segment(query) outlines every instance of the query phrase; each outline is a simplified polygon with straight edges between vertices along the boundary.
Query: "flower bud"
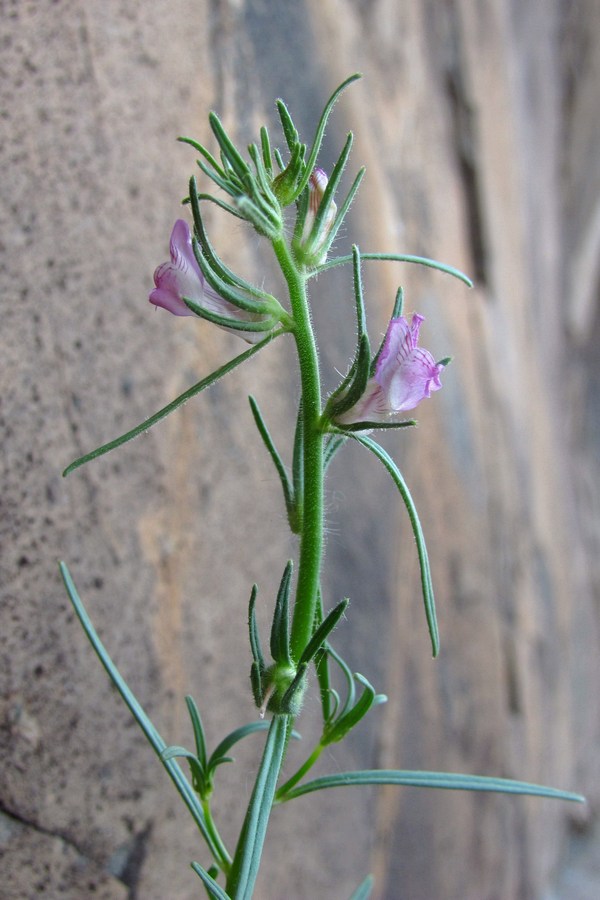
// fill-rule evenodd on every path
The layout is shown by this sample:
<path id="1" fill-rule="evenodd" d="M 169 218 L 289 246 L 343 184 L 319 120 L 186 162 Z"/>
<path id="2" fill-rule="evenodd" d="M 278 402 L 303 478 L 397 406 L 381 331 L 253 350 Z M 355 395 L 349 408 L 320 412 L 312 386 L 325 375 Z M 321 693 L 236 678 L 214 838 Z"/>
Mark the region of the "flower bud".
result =
<path id="1" fill-rule="evenodd" d="M 328 200 L 327 207 L 317 224 L 317 216 L 321 211 L 321 207 L 329 179 L 324 170 L 320 168 L 315 168 L 310 177 L 308 187 L 308 206 L 299 240 L 295 241 L 294 248 L 297 257 L 308 267 L 318 266 L 325 262 L 328 248 L 326 245 L 337 214 L 337 206 L 333 200 Z"/>

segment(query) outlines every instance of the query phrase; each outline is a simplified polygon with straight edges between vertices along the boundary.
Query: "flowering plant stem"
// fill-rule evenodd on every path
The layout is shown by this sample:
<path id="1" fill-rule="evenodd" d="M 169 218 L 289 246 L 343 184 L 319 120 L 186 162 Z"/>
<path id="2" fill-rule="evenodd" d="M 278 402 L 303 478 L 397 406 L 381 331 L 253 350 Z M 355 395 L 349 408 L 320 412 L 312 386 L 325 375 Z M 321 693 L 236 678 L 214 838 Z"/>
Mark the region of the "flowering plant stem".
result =
<path id="1" fill-rule="evenodd" d="M 349 135 L 329 178 L 316 164 L 327 120 L 339 93 L 360 76 L 351 76 L 333 93 L 322 114 L 309 155 L 282 100 L 276 103 L 289 153 L 287 165 L 280 150 L 272 148 L 266 127 L 261 129 L 260 144 L 249 145 L 250 165 L 236 148 L 215 113 L 209 117 L 222 162 L 195 140 L 183 139 L 200 153 L 199 168 L 229 197 L 230 204 L 197 190 L 195 176 L 188 181 L 193 227 L 180 218 L 171 232 L 170 260 L 156 268 L 150 302 L 178 316 L 197 316 L 206 326 L 223 328 L 252 346 L 198 382 L 148 420 L 68 465 L 65 475 L 139 435 L 284 334 L 292 334 L 297 352 L 301 389 L 290 477 L 255 399 L 250 397 L 253 418 L 281 482 L 290 528 L 299 538 L 295 599 L 289 616 L 294 562 L 286 563 L 274 606 L 270 638 L 271 663 L 265 662 L 255 612 L 257 585 L 252 587 L 248 612 L 251 664 L 250 682 L 261 720 L 234 728 L 209 755 L 200 713 L 191 697 L 186 697 L 196 749 L 167 745 L 113 663 L 93 627 L 65 564 L 60 564 L 65 587 L 84 630 L 106 670 L 175 785 L 201 833 L 213 861 L 210 869 L 191 863 L 211 900 L 252 900 L 272 807 L 306 794 L 335 787 L 383 784 L 527 794 L 579 801 L 578 795 L 526 783 L 483 776 L 403 770 L 361 770 L 303 780 L 329 744 L 339 742 L 376 706 L 386 701 L 362 674 L 354 672 L 328 640 L 349 606 L 347 597 L 326 612 L 319 587 L 324 547 L 324 481 L 326 468 L 351 437 L 384 465 L 406 507 L 417 548 L 425 613 L 434 657 L 439 651 L 439 638 L 428 552 L 414 501 L 395 460 L 368 434 L 375 429 L 410 428 L 416 421 L 400 417 L 442 387 L 440 377 L 450 358 L 438 361 L 418 343 L 422 316 L 414 312 L 410 323 L 403 315 L 403 291 L 399 288 L 384 340 L 373 356 L 369 339 L 361 273 L 361 259 L 409 262 L 434 268 L 470 284 L 469 279 L 455 268 L 428 259 L 404 254 L 361 254 L 355 245 L 350 256 L 326 258 L 365 172 L 360 170 L 338 211 L 334 197 L 350 153 L 353 137 Z M 346 305 L 356 317 L 358 336 L 354 359 L 341 383 L 323 405 L 318 353 L 307 289 L 313 275 L 352 262 L 355 303 Z M 271 245 L 288 288 L 289 307 L 231 270 L 218 256 L 207 235 L 200 202 L 209 200 L 248 223 Z M 229 749 L 250 734 L 269 729 L 249 802 L 233 856 L 219 835 L 210 804 L 217 767 L 230 760 Z M 310 663 L 316 670 L 322 709 L 322 732 L 312 751 L 291 776 L 277 788 L 295 718 L 300 713 Z M 353 900 L 367 900 L 373 881 L 367 876 L 353 894 Z M 286 210 L 291 206 L 296 220 L 291 238 L 286 237 Z M 341 697 L 330 678 L 330 663 L 346 688 Z M 191 772 L 191 784 L 178 762 L 184 758 Z"/>
<path id="2" fill-rule="evenodd" d="M 290 643 L 292 657 L 297 661 L 313 634 L 323 548 L 323 509 L 324 491 L 323 432 L 320 425 L 322 411 L 320 377 L 317 347 L 311 321 L 306 289 L 306 275 L 299 270 L 284 239 L 280 238 L 273 242 L 273 247 L 288 287 L 294 323 L 293 332 L 297 349 L 301 382 L 303 427 L 301 452 L 303 460 L 303 501 L 296 597 L 293 613 Z"/>

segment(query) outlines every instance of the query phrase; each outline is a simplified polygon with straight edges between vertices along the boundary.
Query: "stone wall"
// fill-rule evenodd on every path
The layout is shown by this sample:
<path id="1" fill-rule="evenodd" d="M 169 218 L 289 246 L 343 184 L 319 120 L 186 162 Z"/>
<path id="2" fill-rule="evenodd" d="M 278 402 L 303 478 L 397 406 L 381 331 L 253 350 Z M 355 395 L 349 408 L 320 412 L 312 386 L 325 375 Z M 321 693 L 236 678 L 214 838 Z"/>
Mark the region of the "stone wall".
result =
<path id="1" fill-rule="evenodd" d="M 437 357 L 454 355 L 441 392 L 419 410 L 420 429 L 384 440 L 410 483 L 428 538 L 442 634 L 442 655 L 433 662 L 423 620 L 414 545 L 404 510 L 376 462 L 350 447 L 332 471 L 325 587 L 329 605 L 349 592 L 353 606 L 335 638 L 352 665 L 391 697 L 346 744 L 324 755 L 320 772 L 377 766 L 467 771 L 544 782 L 588 794 L 586 809 L 543 800 L 394 789 L 330 792 L 275 810 L 257 893 L 262 899 L 347 898 L 367 871 L 376 873 L 378 898 L 406 900 L 590 900 L 600 888 L 595 812 L 600 801 L 598 684 L 599 672 L 598 307 L 600 232 L 599 98 L 600 16 L 594 0 L 571 4 L 557 0 L 372 0 L 157 0 L 153 3 L 4 0 L 2 11 L 2 195 L 0 208 L 2 287 L 2 556 L 0 842 L 4 897 L 187 899 L 202 893 L 188 861 L 206 861 L 187 814 L 87 645 L 58 580 L 56 559 L 66 558 L 101 635 L 137 695 L 171 743 L 191 743 L 182 695 L 194 693 L 213 744 L 232 726 L 255 716 L 247 687 L 245 608 L 251 582 L 259 582 L 262 625 L 285 559 L 293 552 L 274 473 L 252 426 L 246 395 L 254 392 L 284 447 L 292 425 L 296 378 L 284 340 L 130 445 L 63 479 L 59 473 L 71 459 L 136 424 L 241 349 L 235 337 L 152 310 L 145 299 L 195 162 L 192 151 L 173 141 L 182 132 L 204 140 L 211 107 L 247 143 L 283 95 L 308 140 L 320 107 L 335 85 L 356 69 L 366 76 L 339 102 L 327 133 L 325 153 L 333 160 L 350 128 L 356 133 L 353 167 L 366 163 L 367 175 L 340 245 L 434 256 L 474 274 L 474 290 L 428 270 L 384 264 L 365 273 L 371 334 L 383 331 L 398 283 L 405 285 L 408 307 L 426 314 L 426 343 Z M 321 276 L 314 296 L 325 383 L 346 366 L 354 340 L 350 273 Z M 216 809 L 226 838 L 235 840 L 261 741 L 251 737 L 223 773 Z M 255 279 L 275 283 L 268 250 L 240 226 L 215 213 L 210 233 L 226 259 Z M 298 724 L 306 742 L 316 735 L 317 699 L 311 700 Z"/>

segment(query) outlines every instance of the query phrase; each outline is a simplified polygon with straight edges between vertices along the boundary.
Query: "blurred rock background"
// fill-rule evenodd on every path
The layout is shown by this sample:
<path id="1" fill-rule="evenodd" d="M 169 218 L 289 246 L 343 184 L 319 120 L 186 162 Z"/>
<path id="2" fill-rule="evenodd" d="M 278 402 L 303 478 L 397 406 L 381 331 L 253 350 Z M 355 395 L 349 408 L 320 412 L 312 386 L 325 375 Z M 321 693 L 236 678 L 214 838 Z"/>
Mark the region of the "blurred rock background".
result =
<path id="1" fill-rule="evenodd" d="M 216 109 L 243 144 L 252 141 L 282 95 L 307 141 L 330 90 L 354 70 L 366 77 L 339 102 L 326 135 L 325 160 L 334 160 L 349 129 L 356 131 L 352 171 L 365 162 L 368 172 L 338 249 L 404 251 L 439 258 L 474 275 L 474 291 L 438 273 L 394 264 L 370 264 L 366 277 L 371 334 L 383 332 L 398 283 L 405 285 L 408 309 L 425 313 L 424 343 L 437 356 L 454 355 L 441 392 L 419 409 L 420 429 L 385 439 L 411 486 L 428 538 L 442 634 L 442 657 L 432 662 L 421 607 L 414 545 L 405 512 L 375 460 L 350 447 L 331 470 L 325 579 L 327 604 L 351 595 L 349 619 L 335 636 L 349 663 L 390 696 L 345 744 L 324 755 L 319 772 L 378 766 L 466 771 L 542 782 L 587 793 L 585 809 L 544 800 L 395 789 L 330 792 L 275 810 L 256 895 L 267 900 L 346 899 L 368 871 L 377 876 L 376 898 L 407 900 L 592 900 L 600 893 L 599 806 L 599 440 L 598 305 L 600 246 L 600 9 L 594 0 L 402 0 L 160 0 L 145 4 L 114 0 L 2 0 L 1 10 L 1 291 L 2 552 L 0 844 L 3 898 L 185 900 L 202 894 L 188 861 L 207 861 L 186 812 L 86 643 L 59 582 L 55 560 L 64 558 L 113 657 L 169 742 L 190 744 L 183 694 L 194 693 L 214 745 L 228 729 L 255 716 L 247 686 L 246 602 L 256 579 L 263 627 L 285 559 L 294 553 L 275 476 L 252 424 L 246 394 L 255 393 L 277 438 L 288 450 L 297 380 L 284 339 L 138 440 L 62 480 L 60 472 L 71 459 L 133 426 L 242 348 L 236 339 L 209 326 L 155 312 L 145 300 L 195 163 L 193 151 L 173 141 L 179 133 L 206 140 L 208 110 Z M 346 366 L 354 340 L 350 272 L 337 270 L 318 279 L 314 294 L 325 384 Z M 246 229 L 216 212 L 210 231 L 225 259 L 253 278 L 278 286 L 268 248 Z M 261 741 L 250 737 L 222 776 L 215 804 L 226 837 L 235 840 Z M 306 742 L 316 735 L 317 698 L 312 699 L 298 724 Z"/>

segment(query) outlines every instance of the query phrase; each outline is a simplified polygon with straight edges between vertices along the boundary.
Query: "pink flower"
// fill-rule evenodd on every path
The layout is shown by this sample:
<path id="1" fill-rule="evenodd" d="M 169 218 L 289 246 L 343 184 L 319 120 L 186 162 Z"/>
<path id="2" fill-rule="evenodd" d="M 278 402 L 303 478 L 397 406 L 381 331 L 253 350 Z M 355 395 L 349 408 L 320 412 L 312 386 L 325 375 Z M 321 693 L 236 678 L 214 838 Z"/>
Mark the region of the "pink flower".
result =
<path id="1" fill-rule="evenodd" d="M 179 219 L 174 225 L 170 240 L 170 260 L 158 266 L 154 273 L 155 289 L 149 294 L 149 301 L 157 307 L 161 307 L 178 316 L 194 315 L 182 298 L 188 298 L 207 311 L 225 317 L 248 321 L 260 320 L 260 316 L 237 308 L 211 288 L 200 269 L 194 254 L 190 229 L 186 221 Z M 240 331 L 233 328 L 226 328 L 250 343 L 257 342 L 265 336 L 263 332 Z"/>
<path id="2" fill-rule="evenodd" d="M 413 409 L 423 400 L 442 387 L 439 376 L 444 366 L 435 362 L 429 351 L 417 346 L 420 326 L 424 319 L 422 315 L 414 314 L 410 326 L 404 316 L 390 320 L 382 348 L 376 363 L 375 374 L 367 383 L 365 391 L 356 404 L 337 418 L 339 424 L 352 424 L 360 422 L 385 422 L 396 414 Z"/>

